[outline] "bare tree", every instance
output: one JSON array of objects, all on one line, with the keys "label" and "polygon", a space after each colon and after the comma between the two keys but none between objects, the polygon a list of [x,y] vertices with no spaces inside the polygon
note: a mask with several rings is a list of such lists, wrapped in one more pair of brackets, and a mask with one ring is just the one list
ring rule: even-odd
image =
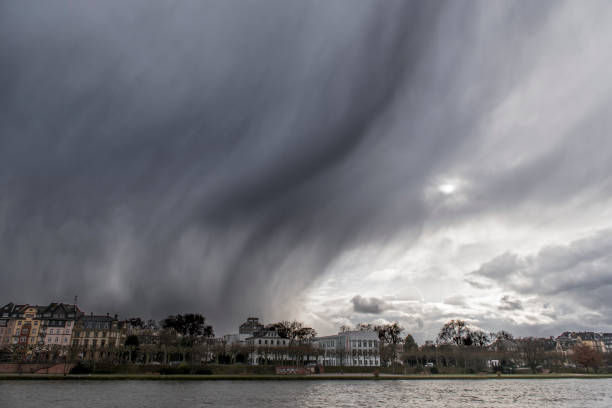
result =
[{"label": "bare tree", "polygon": [[457,319],[458,320],[451,320],[443,325],[438,335],[438,341],[444,344],[454,344],[458,346],[463,345],[467,343],[471,343],[470,331],[465,322],[465,321]]},{"label": "bare tree", "polygon": [[381,325],[374,328],[377,331],[381,346],[380,354],[382,358],[384,356],[390,356],[393,369],[395,373],[395,366],[397,358],[397,345],[403,342],[401,335],[404,329],[400,326],[398,322],[395,322],[391,324]]},{"label": "bare tree", "polygon": [[598,369],[602,364],[603,360],[602,354],[593,348],[583,344],[575,345],[572,350],[573,352],[571,356],[572,360],[577,364],[582,366],[586,369],[587,373],[591,367],[596,373]]}]

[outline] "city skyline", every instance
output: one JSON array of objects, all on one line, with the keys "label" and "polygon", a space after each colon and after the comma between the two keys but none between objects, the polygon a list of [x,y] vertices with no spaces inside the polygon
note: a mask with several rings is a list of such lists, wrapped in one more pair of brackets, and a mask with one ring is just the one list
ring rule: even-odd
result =
[{"label": "city skyline", "polygon": [[487,331],[506,329],[516,335],[553,336],[568,330],[612,331],[612,125],[611,112],[612,10],[605,2],[539,2],[526,7],[518,2],[410,2],[398,1],[320,4],[279,1],[239,4],[224,1],[163,3],[109,1],[92,5],[58,1],[54,6],[11,1],[0,6],[0,57],[5,64],[0,73],[0,298],[6,302],[70,302],[76,294],[83,309],[160,319],[169,314],[198,312],[225,334],[248,316],[302,321],[324,335],[344,324],[398,322],[420,342],[434,338],[442,323],[457,317]]}]

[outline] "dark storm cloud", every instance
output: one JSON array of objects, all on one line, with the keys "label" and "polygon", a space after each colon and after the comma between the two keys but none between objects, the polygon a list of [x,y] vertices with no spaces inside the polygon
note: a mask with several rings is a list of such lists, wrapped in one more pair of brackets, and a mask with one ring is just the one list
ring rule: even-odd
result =
[{"label": "dark storm cloud", "polygon": [[384,300],[375,297],[371,297],[367,298],[359,295],[355,295],[351,300],[352,305],[355,312],[359,313],[374,314],[378,314],[380,313],[389,307]]},{"label": "dark storm cloud", "polygon": [[[542,2],[525,7],[519,3],[435,2],[380,1],[315,3],[284,1],[99,2],[95,4],[59,1],[51,3],[2,2],[0,10],[0,298],[22,302],[68,301],[77,293],[86,309],[157,316],[163,314],[199,310],[227,331],[248,314],[288,317],[308,287],[338,255],[362,245],[382,245],[398,237],[407,246],[419,235],[424,222],[443,224],[530,203],[550,205],[589,191],[591,200],[612,190],[607,114],[610,100],[602,97],[562,135],[560,146],[511,165],[487,166],[476,155],[488,136],[482,129],[542,60],[556,67],[547,39],[538,37],[552,20],[558,3]],[[454,206],[430,191],[433,182],[450,170],[473,181],[463,192],[467,198]],[[569,103],[554,111],[555,121],[577,110]],[[515,272],[513,254],[498,262]]]},{"label": "dark storm cloud", "polygon": [[[154,314],[197,308],[214,319],[263,312],[295,296],[342,248],[381,232],[363,232],[381,207],[368,197],[365,174],[371,164],[355,167],[355,151],[395,101],[397,91],[412,77],[438,6],[389,2],[383,8],[371,3],[319,6],[281,1],[261,3],[207,2],[156,3],[144,2],[108,2],[91,5],[59,2],[45,7],[21,3],[3,4],[0,23],[1,75],[1,254],[4,281],[0,295],[19,301],[69,300],[77,292],[85,306]],[[419,203],[408,204],[419,214]]]}]

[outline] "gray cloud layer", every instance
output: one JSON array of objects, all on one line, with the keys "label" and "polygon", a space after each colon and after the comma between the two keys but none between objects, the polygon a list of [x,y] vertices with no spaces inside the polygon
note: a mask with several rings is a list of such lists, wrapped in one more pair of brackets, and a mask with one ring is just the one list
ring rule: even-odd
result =
[{"label": "gray cloud layer", "polygon": [[[527,137],[517,153],[503,145],[486,147],[493,133],[502,141],[530,131],[530,121],[549,123],[552,114],[542,107],[537,117],[503,129],[488,129],[486,124],[508,110],[504,100],[526,87],[524,78],[542,75],[539,63],[551,67],[570,50],[550,47],[558,23],[582,23],[556,14],[558,3],[542,2],[527,6],[517,3],[367,1],[320,4],[285,1],[247,2],[219,1],[78,3],[58,1],[49,6],[7,1],[0,5],[0,216],[0,298],[23,302],[68,300],[78,293],[85,308],[152,315],[198,310],[214,321],[235,325],[248,313],[273,314],[299,309],[302,293],[339,254],[362,245],[380,245],[397,238],[408,245],[418,238],[424,224],[442,225],[484,215],[504,214],[510,208],[553,206],[565,200],[596,200],[612,192],[612,147],[609,135],[610,81],[599,72],[570,72],[570,78],[602,79],[598,95],[585,95],[578,79],[575,90],[555,94],[559,116],[579,115],[567,130],[543,129],[541,138],[559,137],[559,142],[528,157],[534,138]],[[468,181],[458,202],[430,195],[432,181],[450,171]],[[495,277],[505,287],[529,290],[536,269],[510,253],[494,265],[526,276],[526,284]],[[568,279],[550,283],[558,291],[591,282]],[[551,89],[522,96],[535,107]],[[356,311],[369,309],[360,302],[353,302]],[[592,264],[592,276],[605,275]],[[554,69],[546,77],[565,73]],[[486,267],[474,275],[487,276]]]},{"label": "gray cloud layer", "polygon": [[[519,294],[530,295],[537,295],[539,299],[547,299],[559,305],[563,309],[571,309],[573,304],[581,305],[600,315],[600,323],[608,325],[612,324],[612,298],[610,294],[612,290],[612,230],[603,230],[585,238],[574,241],[567,245],[553,245],[542,248],[539,252],[525,256],[509,253],[503,254],[485,263],[470,275],[483,278],[505,289],[514,291]],[[506,295],[501,300],[499,309],[511,310],[522,309],[521,302]]]}]

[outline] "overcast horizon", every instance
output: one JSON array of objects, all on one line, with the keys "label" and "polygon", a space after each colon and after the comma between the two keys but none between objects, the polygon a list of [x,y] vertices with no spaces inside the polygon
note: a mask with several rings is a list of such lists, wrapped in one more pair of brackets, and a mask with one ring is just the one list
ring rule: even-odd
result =
[{"label": "overcast horizon", "polygon": [[433,340],[443,322],[456,317],[487,331],[507,330],[517,336],[556,336],[565,330],[612,331],[612,47],[612,6],[606,1],[441,1],[154,1],[134,0],[96,2],[54,1],[46,3],[0,2],[0,302],[42,303],[56,301],[71,303],[76,294],[82,311],[159,318],[169,314],[198,312],[213,324],[217,335],[235,332],[248,315],[269,321],[299,319],[322,334],[336,333],[342,324],[398,322],[420,342]]}]

